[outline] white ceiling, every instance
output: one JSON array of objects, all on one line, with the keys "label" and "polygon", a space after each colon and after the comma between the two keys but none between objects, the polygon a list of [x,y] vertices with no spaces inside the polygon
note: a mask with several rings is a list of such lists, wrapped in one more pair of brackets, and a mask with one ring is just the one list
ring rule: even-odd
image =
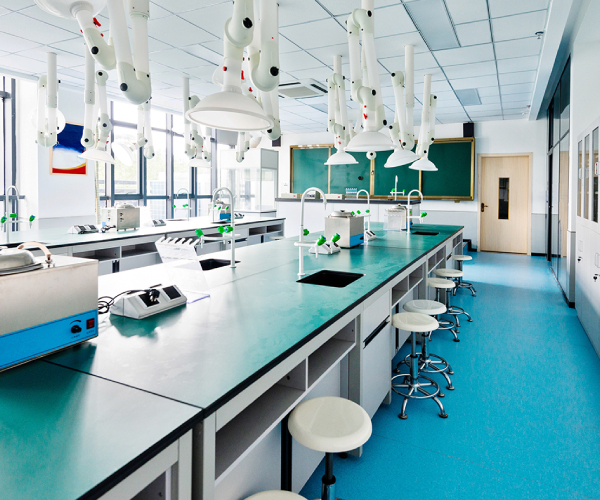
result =
[{"label": "white ceiling", "polygon": [[[431,51],[404,6],[409,0],[375,0],[375,30],[383,97],[389,121],[393,118],[393,95],[389,73],[404,68],[404,44],[415,44],[416,94],[419,101],[425,73],[432,73],[432,89],[438,97],[437,121],[443,123],[527,118],[537,78],[540,56],[545,37],[538,38],[533,33],[546,30],[550,0],[443,0],[460,47]],[[181,76],[191,77],[190,89],[201,98],[218,90],[211,82],[212,71],[221,61],[223,24],[232,12],[232,0],[152,0],[149,26],[151,70],[153,82],[153,104],[177,111],[181,108]],[[45,72],[45,51],[57,51],[60,80],[71,85],[83,87],[84,47],[77,23],[46,14],[31,0],[0,0],[0,69],[37,76]],[[348,77],[349,69],[345,20],[352,9],[360,6],[359,0],[280,0],[280,22],[281,82],[310,77],[324,83],[332,71],[332,57],[337,54],[343,55],[343,71]],[[282,129],[287,132],[325,131],[327,122],[325,96],[301,100],[281,100]],[[462,106],[453,91],[474,88],[478,90],[482,105]],[[108,89],[117,94],[117,78],[111,74]],[[101,15],[102,30],[108,27],[108,19]]]}]

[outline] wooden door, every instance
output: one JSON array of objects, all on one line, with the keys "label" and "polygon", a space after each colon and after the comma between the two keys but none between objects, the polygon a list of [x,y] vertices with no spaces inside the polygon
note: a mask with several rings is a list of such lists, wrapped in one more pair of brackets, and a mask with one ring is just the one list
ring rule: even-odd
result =
[{"label": "wooden door", "polygon": [[481,251],[527,254],[528,250],[528,208],[529,186],[529,156],[508,156],[504,157],[481,157],[481,187],[480,200],[481,220]]}]

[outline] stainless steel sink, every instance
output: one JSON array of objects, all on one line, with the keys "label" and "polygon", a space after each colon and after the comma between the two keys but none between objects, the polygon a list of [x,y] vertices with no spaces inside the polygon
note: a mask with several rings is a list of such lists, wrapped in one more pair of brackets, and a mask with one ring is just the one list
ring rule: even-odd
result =
[{"label": "stainless steel sink", "polygon": [[299,280],[296,282],[300,283],[332,287],[341,288],[345,287],[364,276],[363,274],[351,273],[326,270],[322,270]]},{"label": "stainless steel sink", "polygon": [[[218,259],[210,258],[208,259],[200,260],[200,264],[203,270],[206,271],[228,266],[231,264],[231,260]],[[240,262],[241,261],[236,261],[236,264]]]},{"label": "stainless steel sink", "polygon": [[418,231],[413,231],[415,232],[411,232],[411,234],[416,235],[426,235],[428,236],[439,235],[439,232]]}]

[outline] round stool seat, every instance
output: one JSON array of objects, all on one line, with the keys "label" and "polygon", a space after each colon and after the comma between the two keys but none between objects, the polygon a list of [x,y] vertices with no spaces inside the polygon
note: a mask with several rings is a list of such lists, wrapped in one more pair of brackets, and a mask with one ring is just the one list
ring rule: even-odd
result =
[{"label": "round stool seat", "polygon": [[441,269],[435,269],[434,272],[435,275],[444,278],[457,278],[462,277],[464,276],[464,272],[456,269],[448,268],[443,268]]},{"label": "round stool seat", "polygon": [[365,410],[359,405],[347,399],[336,397],[319,397],[302,402],[291,412],[288,425],[290,434],[301,444],[310,449],[328,453],[337,453],[346,452],[360,447],[370,438],[372,431],[371,421]]},{"label": "round stool seat", "polygon": [[285,491],[266,491],[251,496],[245,500],[306,500],[305,498],[291,492]]},{"label": "round stool seat", "polygon": [[408,312],[425,314],[431,316],[442,314],[446,313],[446,307],[443,303],[431,300],[413,300],[408,302],[403,306],[404,310]]},{"label": "round stool seat", "polygon": [[468,261],[472,260],[472,257],[468,255],[453,255],[452,258],[455,261]]},{"label": "round stool seat", "polygon": [[427,281],[427,285],[430,287],[434,288],[449,289],[454,288],[455,284],[453,281],[441,278],[428,278]]},{"label": "round stool seat", "polygon": [[439,325],[438,321],[430,316],[424,314],[412,312],[406,312],[402,313],[399,313],[392,316],[392,324],[394,327],[405,331],[422,333],[431,332],[438,329]]}]

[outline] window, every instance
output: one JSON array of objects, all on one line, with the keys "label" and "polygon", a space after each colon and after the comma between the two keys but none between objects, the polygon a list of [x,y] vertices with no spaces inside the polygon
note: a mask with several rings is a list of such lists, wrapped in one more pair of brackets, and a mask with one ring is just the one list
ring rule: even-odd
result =
[{"label": "window", "polygon": [[[116,159],[114,166],[114,193],[126,195],[136,194],[140,193],[139,165],[139,159],[136,154],[132,165],[125,165]],[[136,139],[136,130],[133,128],[127,128],[120,126],[113,126],[114,142],[120,142],[135,143]]]},{"label": "window", "polygon": [[584,177],[584,189],[583,204],[584,202],[583,211],[583,216],[585,219],[589,219],[589,192],[590,188],[589,169],[590,158],[589,154],[590,148],[590,137],[589,135],[585,137],[584,144],[585,145],[584,152],[584,169],[583,173]]},{"label": "window", "polygon": [[509,220],[509,178],[499,178],[499,209],[498,218],[501,220]]},{"label": "window", "polygon": [[583,154],[582,141],[579,141],[578,146],[578,188],[577,193],[578,191],[577,200],[577,216],[581,216],[581,209],[582,191],[583,169]]},{"label": "window", "polygon": [[594,222],[598,222],[598,180],[599,174],[598,170],[599,154],[598,147],[599,149],[599,129],[597,128],[592,131],[592,154],[591,171],[593,180],[592,189],[592,219]]}]

